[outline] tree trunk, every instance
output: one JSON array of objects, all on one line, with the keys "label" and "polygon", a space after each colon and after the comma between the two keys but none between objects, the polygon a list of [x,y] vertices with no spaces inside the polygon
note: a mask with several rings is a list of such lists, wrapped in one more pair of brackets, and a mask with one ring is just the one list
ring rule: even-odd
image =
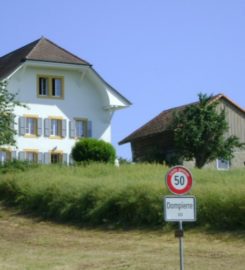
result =
[{"label": "tree trunk", "polygon": [[199,169],[200,169],[205,165],[206,161],[206,159],[202,156],[197,156],[195,159],[195,167]]}]

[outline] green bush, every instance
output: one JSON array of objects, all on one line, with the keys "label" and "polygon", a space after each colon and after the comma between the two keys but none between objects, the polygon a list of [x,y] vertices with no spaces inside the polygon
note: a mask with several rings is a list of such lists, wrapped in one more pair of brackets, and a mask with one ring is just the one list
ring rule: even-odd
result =
[{"label": "green bush", "polygon": [[32,168],[38,167],[38,164],[31,163],[26,161],[22,161],[14,159],[14,160],[3,163],[5,164],[0,164],[0,175],[1,173],[3,174],[15,172],[21,171],[25,171]]},{"label": "green bush", "polygon": [[92,161],[101,162],[114,162],[115,158],[116,158],[116,154],[115,150],[111,144],[101,140],[99,140],[92,138],[84,138],[82,139],[76,143],[72,150],[72,156],[75,161],[80,162],[88,162]]}]

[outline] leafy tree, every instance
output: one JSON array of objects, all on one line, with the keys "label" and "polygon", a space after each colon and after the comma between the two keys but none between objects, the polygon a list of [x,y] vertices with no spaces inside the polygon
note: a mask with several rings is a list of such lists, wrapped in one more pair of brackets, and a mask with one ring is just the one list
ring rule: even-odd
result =
[{"label": "leafy tree", "polygon": [[199,103],[188,106],[182,111],[175,114],[173,124],[175,146],[178,157],[183,159],[190,160],[195,159],[195,166],[198,168],[202,168],[207,163],[219,158],[230,160],[233,156],[234,148],[240,148],[244,146],[235,135],[228,137],[226,132],[227,132],[229,128],[225,118],[225,111],[223,110],[219,111],[217,108],[218,102],[214,100],[212,95],[210,96],[200,93],[199,95]]},{"label": "leafy tree", "polygon": [[13,111],[15,106],[20,104],[19,102],[15,100],[16,96],[16,94],[10,93],[7,89],[6,85],[7,86],[6,82],[0,81],[0,145],[8,144],[9,145],[14,145],[15,142],[14,137],[15,133],[16,135],[16,131],[14,129],[14,122]]},{"label": "leafy tree", "polygon": [[88,162],[92,161],[105,162],[114,162],[114,161],[116,157],[116,152],[114,148],[111,144],[101,140],[98,140],[94,138],[81,138],[75,145],[72,150],[72,156],[75,161],[80,162]]}]

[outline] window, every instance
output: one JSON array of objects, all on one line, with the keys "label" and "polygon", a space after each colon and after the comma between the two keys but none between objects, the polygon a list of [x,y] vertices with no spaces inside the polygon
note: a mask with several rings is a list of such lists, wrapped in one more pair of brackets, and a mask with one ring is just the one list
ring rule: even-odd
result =
[{"label": "window", "polygon": [[63,151],[59,150],[51,150],[51,151],[44,153],[44,160],[43,158],[44,164],[51,164],[49,163],[56,164],[67,164],[67,160],[68,156],[67,153],[63,153]]},{"label": "window", "polygon": [[62,125],[62,121],[57,119],[51,119],[51,130],[50,135],[53,136],[61,136],[62,134],[61,135]]},{"label": "window", "polygon": [[64,79],[63,77],[55,76],[48,76],[38,75],[37,78],[38,84],[37,82],[38,87],[37,94],[38,92],[38,97],[55,98],[63,98],[64,96]]},{"label": "window", "polygon": [[26,118],[26,132],[24,132],[28,135],[37,135],[37,119],[35,118]]},{"label": "window", "polygon": [[87,121],[85,120],[75,120],[75,137],[79,138],[83,137],[87,137]]},{"label": "window", "polygon": [[10,161],[11,159],[11,153],[8,151],[3,149],[1,150],[0,148],[0,164],[2,164],[6,162],[6,161]]},{"label": "window", "polygon": [[39,77],[39,92],[38,92],[40,96],[47,96],[48,94],[48,78],[44,77]]},{"label": "window", "polygon": [[57,138],[57,139],[61,138],[66,137],[66,120],[61,117],[56,117],[52,116],[44,120],[44,135],[47,137],[53,138],[53,139]]},{"label": "window", "polygon": [[0,151],[0,162],[1,164],[5,162],[6,158],[6,152],[2,151]]},{"label": "window", "polygon": [[88,119],[82,118],[77,118],[71,121],[70,122],[70,138],[75,138],[88,137],[92,137],[92,122],[87,120]]},{"label": "window", "polygon": [[37,163],[38,159],[38,155],[37,152],[26,152],[26,161],[30,162],[31,163]]},{"label": "window", "polygon": [[61,79],[53,78],[52,79],[52,96],[55,97],[61,97],[62,91],[62,83]]},{"label": "window", "polygon": [[23,117],[19,117],[19,134],[28,137],[42,136],[42,119],[40,118],[36,115],[24,115]]},{"label": "window", "polygon": [[19,152],[19,160],[26,161],[30,163],[42,163],[42,153],[39,153],[37,149],[24,149],[24,150]]},{"label": "window", "polygon": [[63,155],[60,153],[51,153],[51,163],[54,164],[59,164],[63,162]]},{"label": "window", "polygon": [[217,165],[217,169],[222,170],[228,170],[230,167],[230,161],[222,159],[217,159],[216,163]]}]

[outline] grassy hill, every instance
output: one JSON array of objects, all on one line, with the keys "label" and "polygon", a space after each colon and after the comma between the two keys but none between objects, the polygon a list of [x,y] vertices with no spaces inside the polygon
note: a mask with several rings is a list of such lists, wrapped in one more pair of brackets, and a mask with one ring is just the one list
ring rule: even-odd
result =
[{"label": "grassy hill", "polygon": [[[165,184],[165,176],[168,169],[160,165],[140,164],[122,166],[118,168],[111,165],[97,164],[92,164],[88,166],[75,167],[53,166],[42,166],[26,170],[22,172],[13,172],[2,174],[0,181],[0,199],[25,211],[34,213],[43,217],[64,222],[71,222],[83,225],[119,227],[145,227],[150,228],[170,226],[163,221],[163,195],[170,194]],[[197,221],[187,226],[209,229],[222,230],[243,230],[245,226],[245,186],[244,169],[227,171],[205,170],[197,170],[192,170],[194,183],[191,193],[197,197]]]}]

